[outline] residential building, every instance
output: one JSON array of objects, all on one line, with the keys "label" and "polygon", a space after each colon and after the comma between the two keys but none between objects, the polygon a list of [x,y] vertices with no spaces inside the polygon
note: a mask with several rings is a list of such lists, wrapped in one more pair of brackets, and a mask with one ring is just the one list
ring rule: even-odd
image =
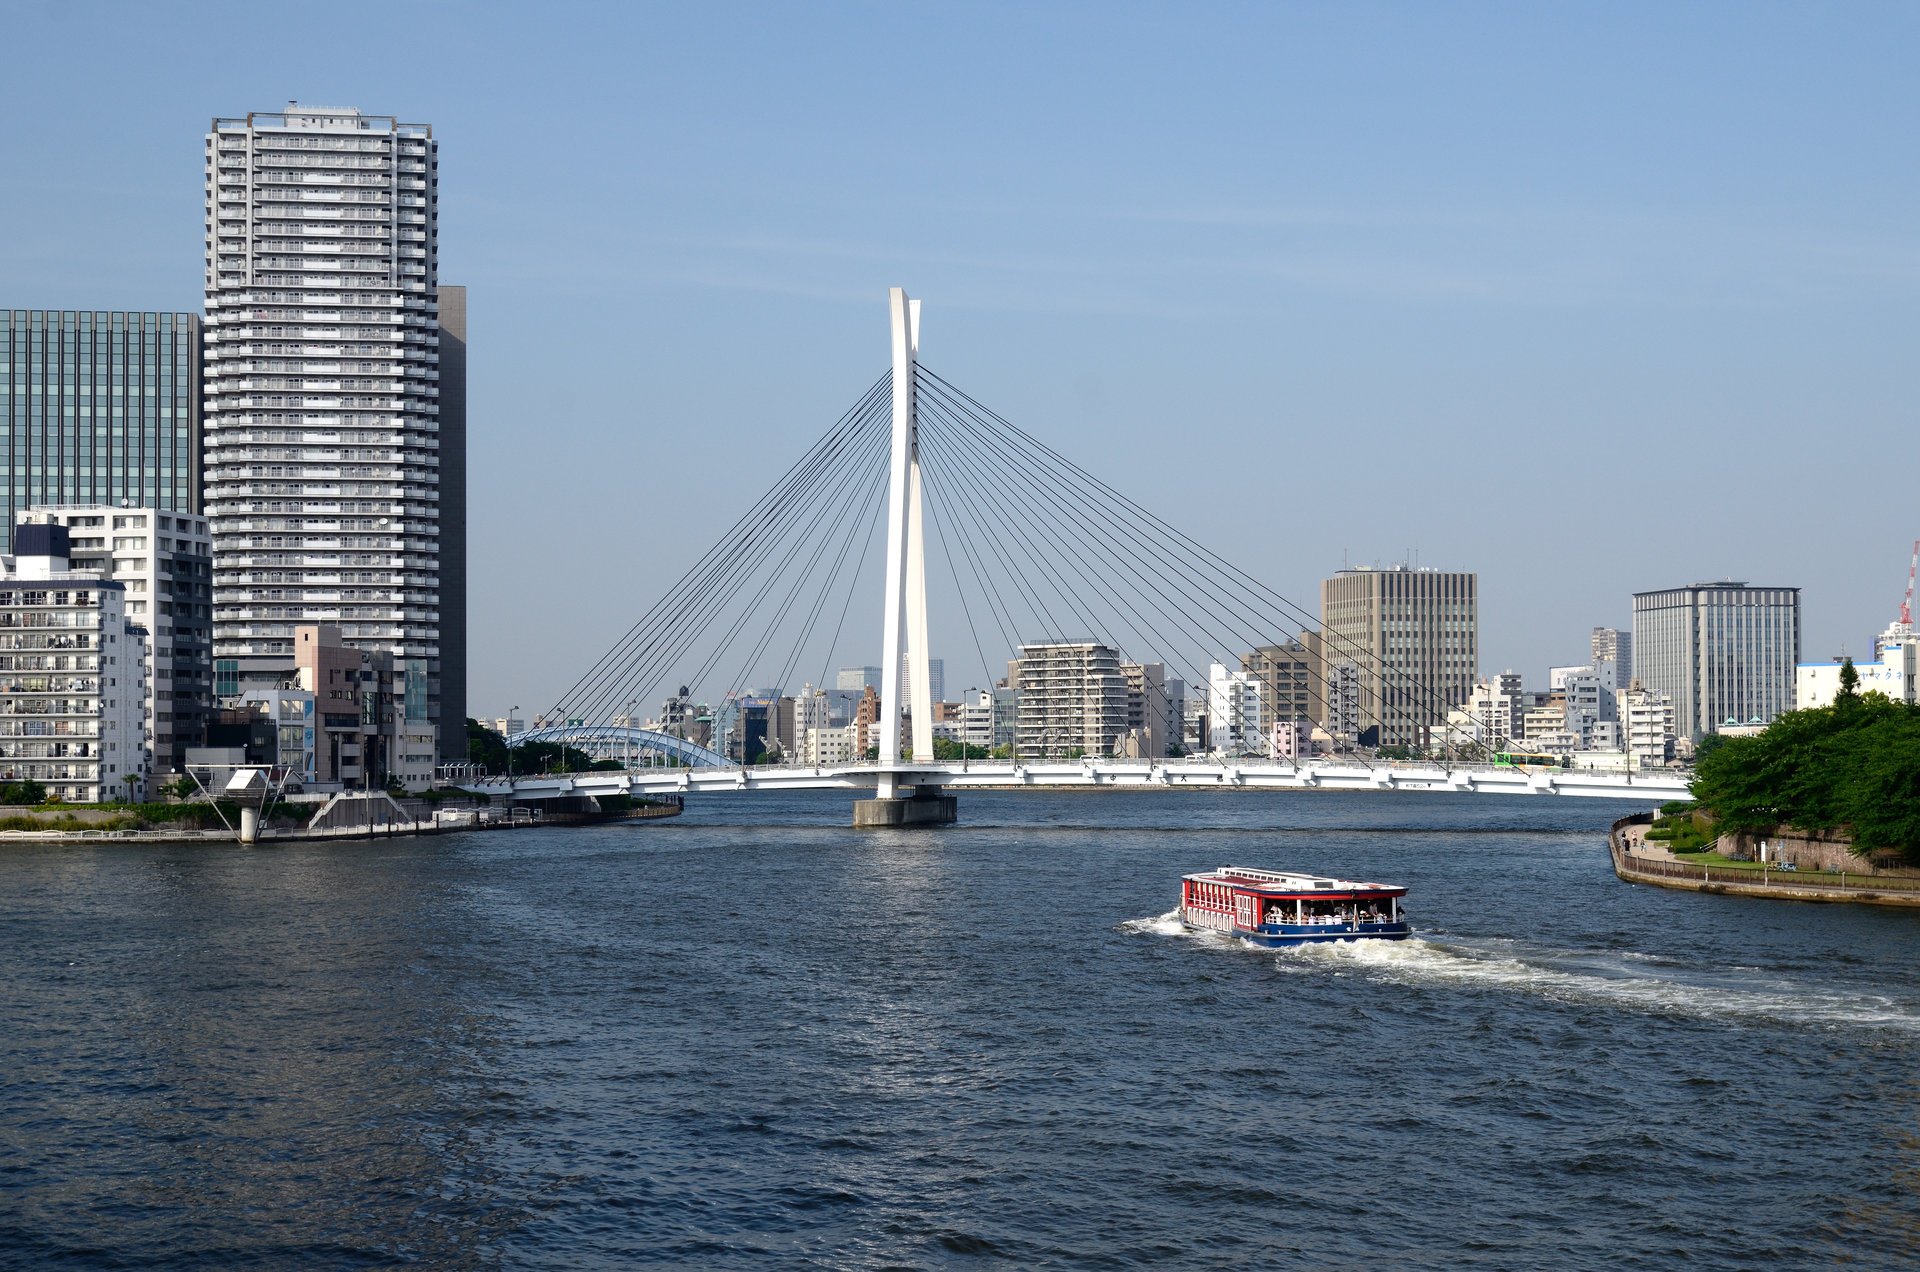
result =
[{"label": "residential building", "polygon": [[1269,727],[1269,744],[1268,753],[1272,758],[1296,761],[1310,758],[1313,754],[1313,726],[1311,722],[1303,719],[1272,721]]},{"label": "residential building", "polygon": [[1522,724],[1526,703],[1520,674],[1509,669],[1496,676],[1477,682],[1467,708],[1483,730],[1480,741],[1493,751],[1512,750],[1523,735]]},{"label": "residential building", "polygon": [[189,514],[201,512],[200,319],[187,313],[0,310],[0,447],[8,480],[0,489],[0,551],[8,547],[18,515],[30,506],[93,504],[147,508]]},{"label": "residential building", "polygon": [[150,766],[146,724],[146,631],[125,613],[126,588],[121,581],[69,568],[69,531],[61,525],[23,524],[14,529],[14,555],[0,558],[0,780],[42,782],[50,797],[80,804],[145,797]]},{"label": "residential building", "polygon": [[879,737],[878,727],[881,708],[877,688],[870,684],[863,687],[860,698],[856,706],[851,727],[854,731],[856,755],[862,759],[878,746]]},{"label": "residential building", "polygon": [[1477,677],[1477,574],[1401,566],[1382,569],[1346,569],[1321,583],[1321,645],[1327,680],[1336,677],[1339,668],[1351,664],[1357,675],[1357,717],[1354,730],[1361,745],[1426,747],[1451,708],[1466,700]]},{"label": "residential building", "polygon": [[1253,676],[1259,688],[1261,717],[1265,721],[1303,720],[1322,723],[1326,717],[1325,670],[1322,643],[1317,632],[1309,632],[1303,639],[1282,644],[1262,646],[1240,657],[1241,669]]},{"label": "residential building", "polygon": [[1207,702],[1210,748],[1215,754],[1232,755],[1268,755],[1268,743],[1262,711],[1261,686],[1252,673],[1230,669],[1215,662],[1209,666],[1209,690]]},{"label": "residential building", "polygon": [[1629,756],[1629,763],[1636,767],[1649,768],[1666,765],[1674,758],[1676,746],[1676,715],[1671,696],[1647,689],[1636,680],[1621,695],[1622,730],[1624,746]]},{"label": "residential building", "polygon": [[1185,679],[1175,677],[1165,680],[1166,700],[1165,737],[1168,743],[1166,753],[1170,755],[1184,754],[1186,750],[1185,739],[1185,725],[1187,698]]},{"label": "residential building", "polygon": [[1611,667],[1604,671],[1593,666],[1569,669],[1563,681],[1567,730],[1579,739],[1579,750],[1617,750],[1619,717],[1616,693],[1611,684]]},{"label": "residential building", "polygon": [[1632,635],[1630,631],[1596,626],[1591,633],[1591,664],[1605,676],[1612,676],[1608,688],[1624,691],[1634,676],[1632,654]]},{"label": "residential building", "polygon": [[1523,711],[1521,740],[1527,750],[1560,749],[1568,736],[1565,696],[1563,692],[1553,692],[1546,700]]},{"label": "residential building", "polygon": [[1003,685],[989,690],[968,690],[961,697],[959,739],[966,745],[991,750],[1011,746],[1014,740],[1017,717],[1017,703],[1015,691]]},{"label": "residential building", "polygon": [[813,766],[850,763],[856,761],[864,753],[857,747],[857,727],[851,724],[844,726],[810,726],[800,734],[796,763]]},{"label": "residential building", "polygon": [[425,676],[414,661],[348,646],[336,626],[328,624],[302,624],[295,627],[293,648],[289,653],[215,659],[216,712],[208,733],[211,747],[254,746],[258,738],[257,718],[273,715],[276,728],[290,724],[291,690],[309,694],[313,706],[298,755],[282,741],[278,759],[256,757],[254,762],[280,762],[312,789],[370,788],[395,783],[411,791],[432,786],[438,748],[435,727],[424,717]]},{"label": "residential building", "polygon": [[101,504],[32,507],[20,513],[22,523],[63,525],[69,529],[70,569],[116,579],[126,586],[126,611],[132,621],[148,628],[146,677],[148,745],[155,773],[184,772],[186,748],[202,746],[212,701],[212,647],[211,548],[206,520],[197,514]]},{"label": "residential building", "polygon": [[215,548],[215,655],[229,659],[286,657],[294,652],[296,626],[326,623],[352,648],[390,654],[454,753],[463,748],[465,696],[464,293],[440,286],[437,274],[437,149],[429,127],[349,110],[290,106],[285,111],[215,119],[206,140],[205,505]]},{"label": "residential building", "polygon": [[1136,758],[1162,758],[1167,754],[1169,706],[1164,665],[1159,663],[1125,663],[1119,668],[1126,685],[1126,713],[1123,751]]},{"label": "residential building", "polygon": [[1196,693],[1186,697],[1183,702],[1181,739],[1183,750],[1189,755],[1203,755],[1210,749],[1210,734],[1208,716],[1208,701],[1206,697]]},{"label": "residential building", "polygon": [[1632,645],[1636,678],[1648,689],[1672,697],[1680,735],[1691,741],[1729,725],[1763,725],[1793,706],[1801,636],[1800,595],[1797,587],[1758,587],[1727,580],[1635,594]]},{"label": "residential building", "polygon": [[1022,644],[1009,686],[1018,689],[1017,749],[1022,758],[1103,757],[1111,756],[1126,730],[1127,690],[1117,650],[1099,642],[1066,640]]},{"label": "residential building", "polygon": [[1444,734],[1435,733],[1434,744],[1446,749],[1478,748],[1489,753],[1519,749],[1523,735],[1523,717],[1532,700],[1524,694],[1519,673],[1508,670],[1497,676],[1477,681],[1468,700],[1449,712]]},{"label": "residential building", "polygon": [[1326,728],[1333,750],[1344,750],[1358,744],[1360,732],[1361,698],[1361,683],[1359,669],[1352,661],[1330,662],[1325,678],[1327,701]]}]

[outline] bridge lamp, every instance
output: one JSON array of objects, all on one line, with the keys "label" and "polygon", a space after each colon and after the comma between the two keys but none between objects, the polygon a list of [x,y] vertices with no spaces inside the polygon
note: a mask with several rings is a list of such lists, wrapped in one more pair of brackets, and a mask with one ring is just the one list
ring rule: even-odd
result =
[{"label": "bridge lamp", "polygon": [[[507,775],[510,787],[512,780],[512,743],[509,735],[506,748],[506,757]],[[510,708],[508,722],[509,730],[521,709],[517,704]]]}]

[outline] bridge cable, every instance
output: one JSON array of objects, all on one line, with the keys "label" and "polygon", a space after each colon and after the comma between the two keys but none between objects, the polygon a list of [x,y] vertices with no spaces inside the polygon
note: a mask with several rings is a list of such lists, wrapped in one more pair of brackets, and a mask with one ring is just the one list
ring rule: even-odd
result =
[{"label": "bridge cable", "polygon": [[865,395],[856,415],[851,412],[771,489],[667,596],[657,603],[625,639],[563,699],[555,714],[582,714],[586,703],[599,704],[619,694],[618,684],[631,684],[637,674],[651,674],[664,648],[681,646],[686,632],[702,630],[715,605],[734,593],[780,539],[787,525],[806,505],[806,499],[833,471],[833,462],[855,436],[872,428],[891,373]]},{"label": "bridge cable", "polygon": [[677,603],[709,583],[735,553],[779,513],[793,489],[833,453],[848,431],[857,431],[868,423],[874,403],[890,396],[892,374],[889,369],[839,421],[777,480],[771,489],[743,513],[735,523],[631,629],[626,636],[605,655],[557,703],[553,714],[564,718],[565,708],[584,692],[589,692],[609,671],[623,664],[647,635],[679,611]]},{"label": "bridge cable", "polygon": [[[1196,562],[1234,587],[1248,589],[1255,597],[1262,592],[1284,611],[1290,611],[1307,625],[1318,625],[1314,617],[1249,574],[1239,569],[1096,477],[922,366],[920,371],[934,393],[940,393],[983,424],[996,426],[1025,444],[1021,450],[1034,457],[1137,518],[1164,531],[1177,544],[1195,554]],[[1338,653],[1370,665],[1384,678],[1398,679],[1442,711],[1442,723],[1425,727],[1445,729],[1444,717],[1460,707],[1410,671],[1392,665],[1365,648],[1335,634],[1320,631],[1321,639]],[[1494,736],[1511,741],[1511,736],[1469,710],[1466,714]]]},{"label": "bridge cable", "polygon": [[807,505],[807,498],[833,471],[827,464],[833,454],[824,451],[799,482],[790,483],[764,521],[754,527],[749,537],[735,544],[727,556],[710,570],[697,589],[684,594],[656,627],[645,646],[634,651],[623,663],[611,666],[594,687],[595,696],[576,696],[576,712],[598,715],[605,705],[643,682],[651,689],[651,677],[659,674],[680,657],[689,643],[703,633],[714,614],[737,592],[784,539],[786,528]]}]

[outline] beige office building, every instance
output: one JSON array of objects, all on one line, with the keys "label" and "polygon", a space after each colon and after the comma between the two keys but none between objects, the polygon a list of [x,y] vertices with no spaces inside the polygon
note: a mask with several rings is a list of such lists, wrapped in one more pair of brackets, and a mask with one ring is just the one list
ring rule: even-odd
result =
[{"label": "beige office building", "polygon": [[1400,566],[1343,570],[1321,583],[1322,679],[1337,682],[1342,667],[1352,667],[1357,690],[1353,722],[1362,745],[1426,747],[1435,743],[1451,707],[1469,698],[1477,677],[1478,634],[1477,574]]}]

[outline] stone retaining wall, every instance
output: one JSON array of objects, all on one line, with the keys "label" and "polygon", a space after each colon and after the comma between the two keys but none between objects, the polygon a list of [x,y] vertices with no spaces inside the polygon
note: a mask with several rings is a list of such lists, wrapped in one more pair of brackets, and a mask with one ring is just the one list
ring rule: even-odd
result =
[{"label": "stone retaining wall", "polygon": [[1789,862],[1799,869],[1842,871],[1854,874],[1920,879],[1920,870],[1906,865],[1898,851],[1881,851],[1869,859],[1854,855],[1850,838],[1843,834],[1790,830],[1776,831],[1759,835],[1731,834],[1722,836],[1715,849],[1725,855],[1758,859],[1760,842],[1766,843],[1768,861]]}]

